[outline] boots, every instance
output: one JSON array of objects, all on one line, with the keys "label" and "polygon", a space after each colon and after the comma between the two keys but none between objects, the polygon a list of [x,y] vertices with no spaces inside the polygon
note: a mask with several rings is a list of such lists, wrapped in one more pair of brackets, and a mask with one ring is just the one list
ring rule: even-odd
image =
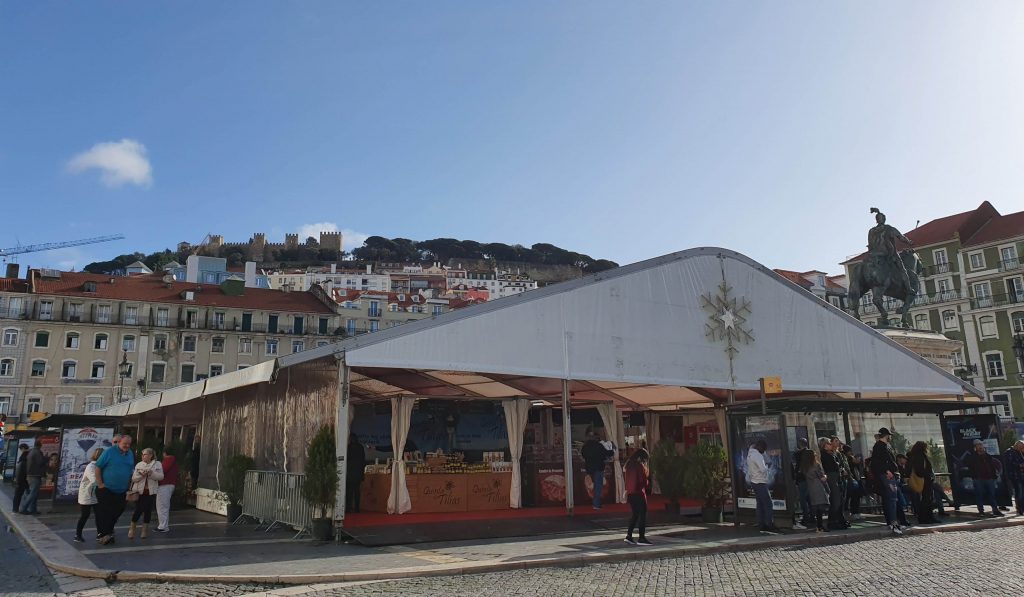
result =
[{"label": "boots", "polygon": [[148,523],[144,523],[141,527],[141,533],[140,538],[145,540],[148,536],[149,525]]},{"label": "boots", "polygon": [[130,524],[127,534],[128,539],[134,539],[136,528],[137,527],[136,522],[132,521]]}]

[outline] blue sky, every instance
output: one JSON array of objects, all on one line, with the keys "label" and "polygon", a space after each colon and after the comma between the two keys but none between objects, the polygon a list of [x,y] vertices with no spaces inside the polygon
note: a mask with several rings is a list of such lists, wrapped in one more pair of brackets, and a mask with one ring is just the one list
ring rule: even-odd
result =
[{"label": "blue sky", "polygon": [[74,267],[132,250],[153,251],[215,232],[242,241],[258,230],[280,240],[286,232],[325,222],[356,233],[424,239],[442,236],[529,245],[540,241],[626,263],[694,246],[732,247],[772,267],[839,271],[838,261],[862,249],[875,205],[900,229],[990,200],[1004,213],[1024,209],[1024,2],[902,2],[331,2],[0,3],[0,247],[123,232],[125,241],[21,257],[22,264]]}]

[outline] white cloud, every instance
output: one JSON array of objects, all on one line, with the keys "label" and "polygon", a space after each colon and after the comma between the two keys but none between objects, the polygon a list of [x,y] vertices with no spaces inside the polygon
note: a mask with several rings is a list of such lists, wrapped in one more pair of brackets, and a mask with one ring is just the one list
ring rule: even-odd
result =
[{"label": "white cloud", "polygon": [[66,167],[69,172],[77,174],[93,169],[99,169],[101,182],[108,187],[115,188],[127,183],[148,188],[152,183],[152,167],[146,156],[146,147],[133,139],[122,139],[121,141],[98,143],[88,150],[78,154],[69,160]]},{"label": "white cloud", "polygon": [[342,235],[343,249],[349,252],[356,248],[361,247],[365,241],[370,235],[365,233],[359,232],[349,228],[340,229],[336,223],[330,222],[320,222],[302,225],[298,229],[299,240],[301,244],[306,238],[311,237],[318,239],[320,232],[336,232],[340,231]]}]

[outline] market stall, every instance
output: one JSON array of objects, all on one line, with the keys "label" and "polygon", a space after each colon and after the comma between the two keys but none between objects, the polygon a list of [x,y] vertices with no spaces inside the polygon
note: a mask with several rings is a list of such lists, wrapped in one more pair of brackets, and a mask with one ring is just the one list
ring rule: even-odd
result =
[{"label": "market stall", "polygon": [[[504,454],[491,452],[484,455],[485,463],[466,464],[462,453],[449,455],[430,453],[421,459],[403,462],[407,472],[406,480],[411,502],[411,512],[418,513],[497,510],[510,508],[510,493],[512,481],[511,463],[501,460]],[[370,512],[386,512],[392,480],[390,471],[394,463],[368,465],[362,486],[362,510]]]}]

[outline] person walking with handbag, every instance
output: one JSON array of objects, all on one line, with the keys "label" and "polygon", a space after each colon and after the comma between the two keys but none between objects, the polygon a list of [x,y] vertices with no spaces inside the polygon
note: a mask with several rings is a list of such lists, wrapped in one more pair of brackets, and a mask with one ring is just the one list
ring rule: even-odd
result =
[{"label": "person walking with handbag", "polygon": [[169,447],[163,457],[161,464],[163,471],[163,477],[159,482],[156,500],[156,508],[158,520],[158,524],[155,530],[162,533],[169,532],[169,515],[171,502],[179,476],[179,468],[174,455],[170,453]]},{"label": "person walking with handbag", "polygon": [[[640,448],[629,457],[624,468],[625,487],[627,495],[627,501],[632,509],[625,542],[631,544],[649,546],[653,544],[646,538],[647,497],[651,489],[651,480],[648,467],[649,455],[646,449]],[[639,536],[638,540],[633,539],[633,529],[638,528]]]},{"label": "person walking with handbag", "polygon": [[[96,462],[104,452],[104,448],[96,448],[90,456],[90,460],[83,473],[80,482],[77,501],[80,506],[80,516],[77,523],[74,541],[79,543],[84,542],[83,530],[98,501],[96,495]],[[98,533],[99,516],[96,520]]]},{"label": "person walking with handbag", "polygon": [[127,537],[133,540],[138,523],[142,520],[140,539],[145,539],[148,535],[148,529],[160,482],[165,477],[161,463],[155,459],[155,451],[151,448],[145,448],[142,452],[142,460],[135,465],[128,500],[136,502]]},{"label": "person walking with handbag", "polygon": [[911,492],[911,498],[917,518],[919,524],[934,524],[942,522],[934,515],[935,503],[935,493],[933,489],[935,482],[935,477],[932,464],[928,455],[928,443],[919,440],[912,447],[908,454],[908,460],[909,476],[907,484]]},{"label": "person walking with handbag", "polygon": [[131,450],[132,438],[126,434],[120,437],[118,443],[106,449],[96,462],[96,489],[97,503],[95,509],[97,520],[97,528],[100,535],[97,540],[104,545],[115,542],[114,529],[118,520],[125,508],[126,495],[131,482],[134,466],[134,456]]}]

